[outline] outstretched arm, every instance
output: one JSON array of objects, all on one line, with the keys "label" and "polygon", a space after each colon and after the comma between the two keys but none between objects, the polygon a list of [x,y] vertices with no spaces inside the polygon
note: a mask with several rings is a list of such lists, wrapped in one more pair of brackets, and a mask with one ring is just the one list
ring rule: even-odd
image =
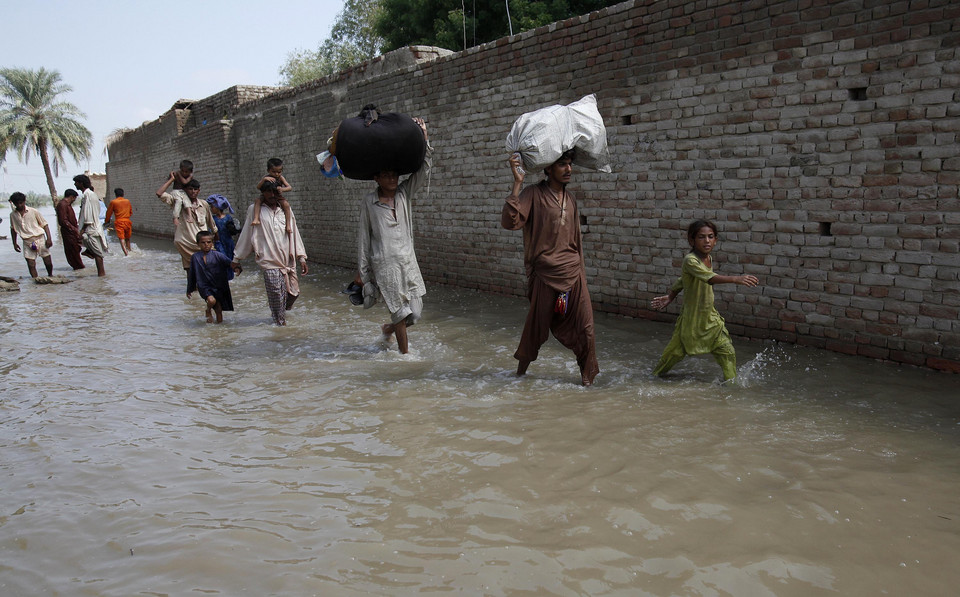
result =
[{"label": "outstretched arm", "polygon": [[743,275],[731,276],[716,275],[709,279],[708,283],[712,285],[732,283],[749,287],[756,287],[759,283],[758,278],[752,275],[744,274]]},{"label": "outstretched arm", "polygon": [[655,297],[651,300],[651,307],[656,310],[664,310],[683,290],[683,284],[682,277],[677,279],[671,288],[668,294],[666,295]]}]

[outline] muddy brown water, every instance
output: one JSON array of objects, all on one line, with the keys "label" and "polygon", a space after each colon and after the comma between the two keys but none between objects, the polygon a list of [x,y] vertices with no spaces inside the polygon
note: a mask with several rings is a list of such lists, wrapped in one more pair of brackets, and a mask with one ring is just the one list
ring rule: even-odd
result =
[{"label": "muddy brown water", "polygon": [[[55,273],[78,278],[65,286],[38,286],[23,277],[21,292],[0,295],[0,595],[681,595],[685,596],[954,595],[960,579],[960,382],[957,377],[808,349],[736,339],[741,376],[737,384],[718,385],[719,369],[711,358],[686,360],[664,381],[648,376],[672,329],[669,325],[598,315],[596,326],[601,373],[594,388],[581,388],[574,358],[552,339],[524,379],[513,376],[515,349],[526,308],[524,301],[429,284],[424,320],[410,332],[412,354],[404,356],[378,342],[385,309],[361,310],[339,293],[350,271],[314,265],[286,328],[272,327],[257,267],[252,264],[233,284],[236,308],[220,326],[204,323],[199,299],[186,300],[183,272],[169,242],[138,238],[133,256],[107,258],[108,278],[68,270],[59,245],[54,247]],[[26,265],[5,240],[0,251],[0,275],[25,277]]]}]

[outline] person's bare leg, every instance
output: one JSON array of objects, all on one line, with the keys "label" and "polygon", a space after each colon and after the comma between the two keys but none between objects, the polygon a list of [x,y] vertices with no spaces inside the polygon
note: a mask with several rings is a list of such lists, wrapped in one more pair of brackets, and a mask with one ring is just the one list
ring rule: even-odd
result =
[{"label": "person's bare leg", "polygon": [[219,324],[223,322],[223,317],[221,304],[217,303],[214,307],[214,311],[216,316],[216,323]]},{"label": "person's bare leg", "polygon": [[102,277],[106,275],[105,273],[104,262],[102,257],[95,257],[96,267],[97,265],[98,276]]},{"label": "person's bare leg", "polygon": [[38,277],[38,273],[36,267],[36,261],[32,259],[26,259],[27,264],[29,272],[31,277],[34,278]]},{"label": "person's bare leg", "polygon": [[53,270],[52,257],[48,255],[49,256],[43,257],[43,260],[48,276],[53,276]]},{"label": "person's bare leg", "polygon": [[385,342],[389,342],[393,333],[394,335],[395,328],[394,324],[384,324],[380,327],[384,337],[381,339]]},{"label": "person's bare leg", "polygon": [[217,306],[217,301],[213,295],[210,295],[205,299],[206,303],[206,323],[213,323],[213,311]]},{"label": "person's bare leg", "polygon": [[120,244],[125,256],[129,256],[129,239],[120,239]]},{"label": "person's bare leg", "polygon": [[408,354],[408,338],[406,321],[403,320],[393,326],[395,335],[396,335],[398,345],[398,349],[401,354]]},{"label": "person's bare leg", "polygon": [[520,360],[518,363],[517,372],[516,371],[517,376],[521,376],[525,375],[531,361]]}]

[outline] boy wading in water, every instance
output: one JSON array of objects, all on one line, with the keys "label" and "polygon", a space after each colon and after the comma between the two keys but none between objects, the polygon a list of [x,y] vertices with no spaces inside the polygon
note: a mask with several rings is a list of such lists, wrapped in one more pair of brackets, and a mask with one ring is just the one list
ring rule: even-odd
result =
[{"label": "boy wading in water", "polygon": [[405,355],[408,351],[407,329],[421,318],[425,288],[414,250],[413,223],[411,200],[427,178],[432,164],[431,149],[425,124],[421,118],[413,118],[422,130],[427,146],[425,161],[419,170],[400,183],[398,173],[391,171],[382,171],[373,178],[379,186],[361,201],[358,231],[358,257],[360,277],[362,282],[365,309],[382,297],[391,315],[391,321],[380,328],[387,339],[395,333],[399,352]]},{"label": "boy wading in water", "polygon": [[686,356],[711,353],[722,369],[725,381],[736,377],[736,354],[724,321],[714,306],[713,285],[730,283],[751,287],[756,287],[760,281],[753,275],[724,276],[713,273],[711,254],[718,240],[716,227],[711,221],[697,220],[689,225],[687,235],[692,250],[683,260],[681,277],[672,286],[668,295],[655,297],[651,301],[652,308],[659,310],[666,308],[682,290],[686,292],[681,313],[677,320],[672,337],[654,371],[654,375],[662,376]]},{"label": "boy wading in water", "polygon": [[216,314],[216,323],[222,323],[223,319],[222,314],[224,310],[233,311],[232,297],[229,285],[229,281],[232,272],[230,259],[218,251],[214,250],[214,234],[209,231],[199,231],[196,235],[196,241],[200,250],[192,255],[190,268],[188,274],[187,298],[191,298],[192,292],[197,291],[204,300],[206,305],[206,321],[211,324],[214,320],[213,315]]}]

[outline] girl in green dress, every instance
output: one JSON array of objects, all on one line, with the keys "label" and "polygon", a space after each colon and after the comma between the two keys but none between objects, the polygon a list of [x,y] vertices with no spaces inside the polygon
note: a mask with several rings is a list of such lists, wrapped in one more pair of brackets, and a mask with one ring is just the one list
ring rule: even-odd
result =
[{"label": "girl in green dress", "polygon": [[651,307],[658,310],[666,308],[680,292],[686,291],[681,313],[677,320],[673,335],[653,373],[659,376],[666,373],[685,356],[711,353],[722,368],[725,381],[736,377],[736,362],[735,351],[723,319],[714,307],[713,285],[731,283],[752,287],[758,286],[759,280],[753,275],[724,276],[715,274],[712,269],[711,253],[717,242],[717,228],[713,223],[705,220],[696,220],[688,226],[687,237],[693,251],[683,259],[682,275],[674,284],[667,295],[655,297],[651,301]]}]

